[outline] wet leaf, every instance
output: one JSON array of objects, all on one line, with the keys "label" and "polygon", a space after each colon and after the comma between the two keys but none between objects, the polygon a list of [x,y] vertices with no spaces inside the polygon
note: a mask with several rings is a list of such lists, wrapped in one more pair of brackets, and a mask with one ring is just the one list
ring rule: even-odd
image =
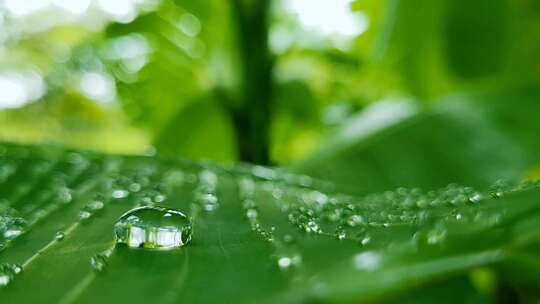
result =
[{"label": "wet leaf", "polygon": [[[147,157],[109,156],[87,152],[66,151],[58,148],[2,145],[0,149],[0,215],[2,233],[0,259],[3,269],[15,269],[21,264],[22,271],[10,272],[8,281],[0,290],[1,302],[33,303],[38,302],[73,303],[119,302],[143,303],[150,299],[156,303],[184,302],[189,303],[231,302],[242,303],[304,302],[311,300],[326,302],[354,302],[385,299],[428,283],[437,278],[445,278],[479,266],[486,266],[509,260],[514,252],[522,252],[539,240],[539,233],[528,224],[540,216],[539,191],[535,182],[518,187],[499,185],[485,192],[453,185],[428,193],[417,189],[405,189],[359,197],[326,192],[327,183],[304,176],[258,166],[221,167],[206,163],[195,163]],[[190,244],[172,250],[136,249],[115,242],[114,226],[121,215],[138,206],[161,206],[178,210],[186,214],[194,225]]]}]

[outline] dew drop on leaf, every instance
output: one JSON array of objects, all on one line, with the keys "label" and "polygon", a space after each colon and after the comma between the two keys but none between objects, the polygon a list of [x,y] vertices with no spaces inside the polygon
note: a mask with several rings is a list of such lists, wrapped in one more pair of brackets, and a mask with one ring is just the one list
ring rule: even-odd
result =
[{"label": "dew drop on leaf", "polygon": [[368,235],[366,236],[361,239],[360,238],[360,243],[361,245],[366,246],[371,241],[371,237]]},{"label": "dew drop on leaf", "polygon": [[92,215],[93,214],[85,210],[81,210],[83,211],[80,211],[78,217],[80,218],[78,219],[83,221],[89,219]]},{"label": "dew drop on leaf", "polygon": [[293,256],[283,256],[278,258],[277,262],[280,269],[285,270],[289,269],[298,265],[301,263],[301,258],[299,255],[295,255]]},{"label": "dew drop on leaf", "polygon": [[469,200],[469,202],[474,204],[475,203],[479,203],[482,199],[482,197],[480,193],[475,193],[471,195],[468,200]]},{"label": "dew drop on leaf", "polygon": [[107,257],[105,254],[101,253],[95,255],[90,259],[90,263],[92,267],[92,268],[99,272],[103,271],[107,265]]},{"label": "dew drop on leaf", "polygon": [[345,239],[347,235],[346,236],[346,231],[344,230],[338,230],[336,234],[337,239],[339,240],[343,240]]},{"label": "dew drop on leaf", "polygon": [[55,235],[54,239],[57,241],[62,241],[65,237],[65,233],[61,231],[59,231],[55,233]]},{"label": "dew drop on leaf", "polygon": [[500,198],[504,196],[504,192],[500,191],[501,190],[497,190],[493,192],[492,191],[491,196],[494,198]]},{"label": "dew drop on leaf", "polygon": [[447,233],[447,228],[443,226],[439,225],[427,233],[427,242],[429,245],[433,245],[438,244],[442,242],[446,239]]},{"label": "dew drop on leaf", "polygon": [[154,202],[159,203],[163,202],[164,200],[165,202],[166,196],[162,194],[157,194],[154,198]]},{"label": "dew drop on leaf", "polygon": [[128,188],[129,188],[129,191],[134,192],[139,192],[141,189],[141,185],[138,183],[134,183],[130,184]]},{"label": "dew drop on leaf", "polygon": [[289,243],[289,244],[294,242],[294,237],[291,235],[287,234],[283,236],[283,240],[285,243]]},{"label": "dew drop on leaf", "polygon": [[21,266],[17,264],[0,264],[0,287],[6,286],[8,284],[12,281],[15,276],[16,275],[22,271],[22,266]]},{"label": "dew drop on leaf", "polygon": [[320,233],[321,231],[320,227],[319,226],[315,221],[311,220],[309,220],[304,226],[305,231],[309,233]]},{"label": "dew drop on leaf", "polygon": [[184,214],[178,210],[159,207],[146,206],[133,209],[121,216],[115,225],[116,242],[120,244],[125,244],[130,247],[137,248],[160,249],[168,249],[177,248],[185,245],[191,241],[192,224],[189,218]]},{"label": "dew drop on leaf", "polygon": [[59,201],[66,204],[71,202],[73,198],[72,197],[72,193],[70,189],[68,188],[62,187],[64,188],[60,188],[57,195],[58,195],[58,197]]},{"label": "dew drop on leaf", "polygon": [[18,216],[18,213],[13,209],[8,207],[4,210],[0,210],[0,244],[4,240],[10,240],[15,238],[24,232],[27,226],[26,220]]},{"label": "dew drop on leaf", "polygon": [[256,219],[258,215],[258,213],[256,209],[248,209],[246,212],[246,217],[249,219]]},{"label": "dew drop on leaf", "polygon": [[363,221],[363,220],[362,216],[358,215],[353,215],[347,220],[347,224],[352,227],[356,226],[362,223]]},{"label": "dew drop on leaf", "polygon": [[371,251],[367,251],[356,255],[354,257],[354,265],[357,270],[364,271],[375,271],[379,266],[381,261],[381,257],[380,255],[376,253]]},{"label": "dew drop on leaf", "polygon": [[111,195],[111,196],[116,199],[121,199],[126,197],[130,194],[129,193],[127,190],[121,189],[116,189],[115,191],[114,189]]}]

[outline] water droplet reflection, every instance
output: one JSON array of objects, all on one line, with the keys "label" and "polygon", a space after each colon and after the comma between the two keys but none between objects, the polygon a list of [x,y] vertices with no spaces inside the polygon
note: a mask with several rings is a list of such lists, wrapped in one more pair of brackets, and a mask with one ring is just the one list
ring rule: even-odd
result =
[{"label": "water droplet reflection", "polygon": [[178,210],[159,207],[145,206],[133,209],[122,215],[115,225],[116,242],[120,244],[125,244],[130,247],[137,248],[162,249],[168,249],[177,248],[185,245],[191,241],[192,225],[188,217]]}]

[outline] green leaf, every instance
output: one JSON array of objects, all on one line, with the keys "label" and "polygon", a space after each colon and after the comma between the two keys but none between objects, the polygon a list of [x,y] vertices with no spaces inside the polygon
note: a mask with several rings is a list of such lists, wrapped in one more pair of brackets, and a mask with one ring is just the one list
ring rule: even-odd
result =
[{"label": "green leaf", "polygon": [[465,79],[492,76],[502,72],[509,60],[513,45],[513,13],[511,1],[505,0],[478,0],[473,2],[464,0],[448,1],[448,6],[443,27],[443,41],[449,67],[457,76]]},{"label": "green leaf", "polygon": [[335,182],[337,190],[357,194],[388,190],[399,187],[421,187],[425,189],[435,189],[451,183],[463,184],[478,187],[486,187],[500,179],[516,180],[524,175],[529,164],[525,153],[514,141],[497,130],[490,121],[486,119],[476,107],[460,103],[443,103],[430,110],[422,110],[412,103],[392,103],[388,102],[375,105],[345,123],[342,131],[323,144],[323,149],[304,162],[297,165],[295,170],[313,176]]},{"label": "green leaf", "polygon": [[537,101],[540,99],[540,86],[538,81],[533,82],[524,83],[507,88],[500,88],[488,92],[468,91],[453,94],[445,99],[445,102],[453,102],[458,100],[477,105],[483,111],[482,115],[491,119],[496,127],[502,130],[512,138],[517,144],[525,149],[532,162],[538,162],[540,159],[537,152],[540,148],[540,143],[537,135],[540,129],[537,123],[537,115],[534,114],[540,112],[540,106]]},{"label": "green leaf", "polygon": [[445,11],[445,1],[414,0],[410,1],[396,0],[387,0],[373,52],[373,59],[377,62],[390,64],[392,68],[400,73],[409,93],[428,99],[448,90],[448,81],[441,56],[440,46],[441,32],[441,16]]},{"label": "green leaf", "polygon": [[230,161],[236,158],[234,132],[229,120],[218,101],[209,96],[205,96],[197,99],[179,110],[161,132],[156,137],[154,144],[158,152],[163,155],[182,157],[190,159],[209,159],[217,161]]},{"label": "green leaf", "polygon": [[[179,112],[192,101],[201,96],[210,94],[216,87],[229,90],[235,87],[237,68],[232,57],[236,50],[235,44],[231,42],[233,32],[228,25],[230,21],[228,12],[229,6],[227,2],[219,1],[206,1],[202,3],[193,3],[189,1],[163,1],[155,10],[139,16],[132,22],[125,24],[112,24],[105,29],[106,40],[98,42],[98,47],[106,50],[102,53],[107,54],[107,45],[112,45],[111,49],[117,49],[132,45],[128,43],[117,43],[120,39],[135,38],[147,44],[147,54],[137,57],[124,59],[114,58],[119,56],[103,56],[106,63],[118,80],[117,84],[119,96],[123,106],[131,121],[146,128],[153,139],[175,119],[174,114]],[[135,71],[130,68],[130,60],[134,61]],[[196,155],[200,158],[207,155]],[[123,57],[130,57],[129,53]],[[136,49],[136,45],[131,47]]]},{"label": "green leaf", "polygon": [[[4,276],[0,296],[2,303],[97,303],[101,302],[156,303],[213,303],[217,302],[260,303],[321,301],[326,302],[359,302],[382,299],[473,268],[502,261],[539,240],[539,231],[520,224],[538,218],[540,192],[534,183],[519,191],[513,188],[496,188],[493,195],[455,186],[427,193],[412,189],[371,195],[362,198],[324,192],[325,184],[305,176],[298,176],[264,167],[243,166],[227,168],[212,165],[145,157],[108,156],[86,152],[65,151],[57,148],[2,145],[0,149],[0,227],[4,248],[0,253],[3,272],[14,264],[22,265],[22,273]],[[154,203],[189,213],[193,222],[193,242],[184,247],[168,251],[131,249],[123,245],[114,246],[113,226],[120,215],[138,205]],[[91,267],[90,258],[101,252],[109,255],[101,272]],[[56,238],[58,230],[64,233],[64,238]],[[102,207],[96,207],[95,200],[103,202]]]}]

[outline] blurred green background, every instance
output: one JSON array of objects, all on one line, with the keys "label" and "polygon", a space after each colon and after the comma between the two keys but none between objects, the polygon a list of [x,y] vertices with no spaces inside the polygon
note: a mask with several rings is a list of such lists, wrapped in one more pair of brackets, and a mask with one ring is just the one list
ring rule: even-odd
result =
[{"label": "blurred green background", "polygon": [[[535,0],[385,0],[275,0],[205,0],[1,0],[0,5],[0,140],[28,143],[54,143],[79,148],[126,154],[158,154],[223,162],[244,161],[285,166],[316,158],[341,137],[356,136],[386,127],[418,112],[428,111],[442,104],[466,104],[472,106],[461,112],[467,129],[475,130],[475,120],[487,120],[492,128],[526,151],[538,151],[540,80],[540,2]],[[531,164],[539,160],[530,152]],[[392,147],[399,156],[400,145]],[[429,123],[424,132],[431,132]]]}]

